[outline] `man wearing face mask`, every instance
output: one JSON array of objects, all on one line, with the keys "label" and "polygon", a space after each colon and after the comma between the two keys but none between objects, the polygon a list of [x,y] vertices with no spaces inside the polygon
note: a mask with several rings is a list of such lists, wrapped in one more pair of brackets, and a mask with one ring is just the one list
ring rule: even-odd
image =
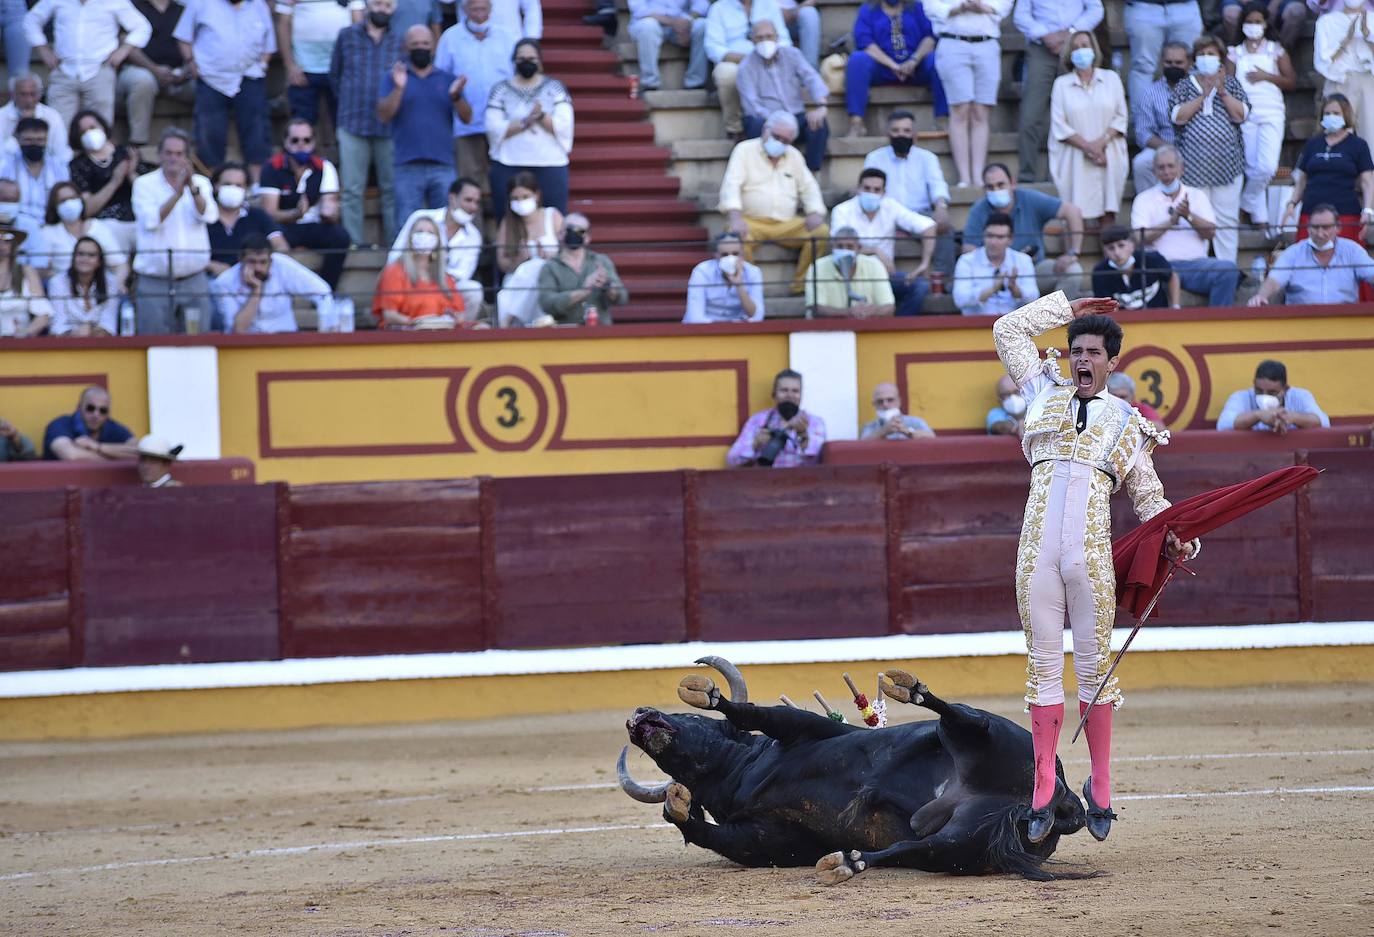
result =
[{"label": "man wearing face mask", "polygon": [[914,212],[930,217],[936,222],[937,239],[931,267],[948,277],[953,274],[955,248],[948,208],[950,193],[938,158],[934,153],[914,145],[914,113],[904,110],[895,110],[889,116],[887,122],[888,145],[868,153],[863,168],[881,169],[886,175],[886,195]]},{"label": "man wearing face mask", "polygon": [[1015,382],[1005,374],[998,380],[995,391],[999,401],[998,405],[989,410],[985,419],[985,430],[987,435],[996,435],[1021,436],[1026,403]]},{"label": "man wearing face mask", "polygon": [[389,243],[396,228],[393,151],[390,128],[379,120],[376,109],[377,92],[387,71],[401,56],[400,35],[391,26],[395,0],[368,0],[366,16],[362,22],[353,24],[338,33],[330,63],[330,82],[339,105],[336,132],[339,150],[341,191],[341,219],[354,245],[368,245],[364,227],[364,195],[370,169],[375,169],[382,210],[381,215],[384,236]]},{"label": "man wearing face mask", "polygon": [[792,42],[783,13],[775,0],[714,0],[707,14],[704,43],[707,57],[712,64],[712,79],[717,89],[726,134],[733,140],[741,139],[743,128],[740,100],[737,85],[738,67],[753,50],[753,43],[750,37],[753,26],[763,20],[771,21],[780,46],[791,46]]},{"label": "man wearing face mask", "polygon": [[727,465],[734,467],[754,466],[783,468],[817,464],[826,438],[826,426],[820,416],[801,409],[803,385],[801,373],[791,369],[783,369],[775,377],[771,396],[775,406],[750,415],[726,456]]},{"label": "man wearing face mask", "polygon": [[483,247],[480,216],[482,195],[480,185],[475,179],[460,177],[450,187],[447,206],[443,209],[419,210],[407,219],[392,246],[387,263],[399,263],[410,240],[410,233],[418,219],[428,218],[438,226],[445,245],[445,270],[453,279],[462,297],[468,318],[476,318],[483,306],[484,292],[475,275]]},{"label": "man wearing face mask", "polygon": [[1100,240],[1106,257],[1093,268],[1093,294],[1115,299],[1121,309],[1131,310],[1154,308],[1180,308],[1180,284],[1167,259],[1154,251],[1137,247],[1129,230],[1118,224],[1103,229]]},{"label": "man wearing face mask", "polygon": [[1288,386],[1286,365],[1278,360],[1264,360],[1257,365],[1252,388],[1236,391],[1228,398],[1217,421],[1217,431],[1242,430],[1270,432],[1280,435],[1303,428],[1330,427],[1330,420],[1308,389]]},{"label": "man wearing face mask", "polygon": [[10,101],[0,108],[0,146],[4,151],[17,150],[17,141],[13,138],[19,120],[26,117],[36,117],[44,121],[49,127],[48,142],[49,158],[64,166],[73,158],[68,138],[69,125],[64,123],[60,113],[41,101],[44,89],[42,81],[37,75],[20,73],[10,76],[8,83]]},{"label": "man wearing face mask", "polygon": [[682,321],[686,324],[701,324],[727,322],[762,321],[765,315],[762,275],[759,268],[743,260],[743,245],[739,235],[731,231],[725,231],[716,237],[716,258],[699,263],[693,270],[688,281],[686,312]]},{"label": "man wearing face mask", "polygon": [[611,307],[628,302],[628,292],[620,279],[614,263],[607,257],[590,249],[590,221],[581,213],[570,213],[564,220],[563,244],[557,256],[545,263],[539,273],[539,301],[542,311],[560,323],[590,324],[586,321],[588,310],[595,308],[598,325],[612,325]]},{"label": "man wearing face mask", "polygon": [[29,218],[36,224],[41,224],[45,214],[48,194],[55,184],[69,180],[68,165],[55,163],[48,154],[47,145],[49,129],[47,123],[35,117],[27,117],[20,120],[16,128],[17,148],[0,153],[0,178],[15,179],[19,189],[17,214]]},{"label": "man wearing face mask", "polygon": [[350,241],[349,234],[339,222],[340,213],[339,176],[333,164],[315,153],[315,130],[309,121],[299,117],[288,121],[283,140],[283,151],[273,156],[263,167],[259,186],[261,207],[278,223],[292,248],[305,248],[321,252],[320,273],[333,290],[338,290]]},{"label": "man wearing face mask", "polygon": [[[1006,214],[1013,220],[1011,249],[1024,253],[1031,259],[1036,273],[1037,296],[1056,288],[1071,296],[1079,295],[1086,287],[1079,257],[1083,239],[1083,216],[1079,208],[1066,200],[1017,185],[1008,167],[1001,163],[991,163],[985,170],[983,176],[984,197],[970,208],[963,234],[962,253],[969,254],[983,245],[983,228],[994,213]],[[1057,259],[1048,257],[1045,235],[1045,227],[1057,218],[1066,232],[1060,236],[1065,249]]]},{"label": "man wearing face mask", "polygon": [[858,233],[851,226],[835,229],[832,249],[829,255],[819,258],[806,279],[805,291],[808,314],[815,317],[856,318],[888,317],[894,314],[895,300],[886,268],[877,257],[860,252]]},{"label": "man wearing face mask", "polygon": [[[936,225],[933,220],[909,210],[886,195],[886,175],[880,169],[866,168],[860,173],[858,194],[853,198],[836,206],[832,211],[830,222],[831,229],[852,228],[858,232],[861,252],[877,257],[888,271],[896,304],[896,316],[911,316],[919,314],[930,286],[925,276],[930,267],[935,249]],[[921,260],[909,273],[898,271],[895,263],[898,229],[922,239]]]},{"label": "man wearing face mask", "polygon": [[463,16],[460,22],[445,31],[439,41],[436,53],[436,67],[456,74],[463,73],[468,78],[463,95],[473,108],[474,117],[467,121],[455,114],[453,121],[455,165],[460,176],[478,180],[489,189],[489,144],[486,136],[483,112],[493,87],[515,74],[510,52],[520,36],[512,35],[493,22],[493,0],[462,0]]},{"label": "man wearing face mask", "polygon": [[1374,262],[1365,248],[1354,241],[1339,236],[1340,221],[1336,208],[1328,203],[1313,207],[1309,214],[1307,238],[1285,249],[1248,305],[1254,307],[1270,304],[1281,291],[1286,305],[1325,304],[1351,304],[1359,302],[1359,286],[1361,282],[1374,284]]},{"label": "man wearing face mask", "polygon": [[1146,88],[1142,98],[1131,102],[1131,123],[1139,151],[1131,163],[1136,194],[1143,192],[1155,184],[1154,155],[1157,147],[1176,144],[1176,135],[1168,103],[1171,90],[1188,75],[1190,61],[1188,45],[1180,42],[1170,42],[1165,45],[1162,52],[1160,76]]},{"label": "man wearing face mask", "polygon": [[876,418],[862,426],[858,437],[862,441],[873,441],[877,440],[900,441],[922,438],[934,438],[936,434],[922,417],[902,414],[899,390],[895,384],[885,382],[877,385],[873,391],[872,404],[876,413]]},{"label": "man wearing face mask", "polygon": [[778,110],[785,110],[796,118],[800,131],[794,143],[805,153],[807,166],[814,172],[821,170],[829,135],[825,104],[829,91],[823,79],[795,47],[778,45],[778,32],[769,20],[760,20],[752,28],[753,50],[739,65],[736,81],[743,117],[744,138],[749,140],[760,135],[768,115]]}]

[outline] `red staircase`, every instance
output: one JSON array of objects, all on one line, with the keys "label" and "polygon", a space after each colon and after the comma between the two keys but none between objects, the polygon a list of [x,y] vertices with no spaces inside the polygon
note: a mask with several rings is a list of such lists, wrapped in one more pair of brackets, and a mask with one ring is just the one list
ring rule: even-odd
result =
[{"label": "red staircase", "polygon": [[546,73],[564,82],[573,98],[576,115],[575,141],[570,170],[570,209],[585,213],[592,220],[594,247],[612,258],[632,297],[629,305],[615,312],[616,322],[679,321],[684,312],[686,285],[692,267],[706,256],[703,246],[709,235],[699,223],[699,207],[679,197],[680,182],[668,173],[670,150],[655,144],[653,128],[643,101],[629,98],[629,80],[620,74],[617,56],[603,47],[603,30],[582,24],[581,18],[591,10],[587,0],[543,0],[544,22],[543,48]]}]

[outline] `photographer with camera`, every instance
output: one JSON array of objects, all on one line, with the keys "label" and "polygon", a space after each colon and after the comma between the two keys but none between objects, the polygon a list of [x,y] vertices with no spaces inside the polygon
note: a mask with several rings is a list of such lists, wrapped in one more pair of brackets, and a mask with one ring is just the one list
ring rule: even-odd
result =
[{"label": "photographer with camera", "polygon": [[775,407],[754,414],[746,421],[737,439],[727,454],[727,463],[733,467],[759,466],[783,468],[817,464],[825,439],[825,427],[822,418],[801,410],[802,390],[802,374],[785,368],[774,379],[772,395]]}]

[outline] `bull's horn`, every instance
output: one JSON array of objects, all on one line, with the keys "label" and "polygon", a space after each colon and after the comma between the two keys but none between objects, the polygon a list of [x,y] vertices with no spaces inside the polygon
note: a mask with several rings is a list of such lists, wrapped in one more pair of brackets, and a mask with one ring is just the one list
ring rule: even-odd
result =
[{"label": "bull's horn", "polygon": [[617,770],[619,783],[623,791],[632,798],[643,803],[656,804],[662,803],[666,800],[668,788],[672,782],[666,781],[653,785],[644,785],[636,781],[630,776],[627,766],[627,757],[629,749],[628,744],[622,750],[617,763]]},{"label": "bull's horn", "polygon": [[729,685],[731,702],[738,704],[748,703],[748,692],[745,680],[737,667],[724,658],[716,656],[706,656],[696,660],[696,663],[709,666],[717,670],[723,675]]}]

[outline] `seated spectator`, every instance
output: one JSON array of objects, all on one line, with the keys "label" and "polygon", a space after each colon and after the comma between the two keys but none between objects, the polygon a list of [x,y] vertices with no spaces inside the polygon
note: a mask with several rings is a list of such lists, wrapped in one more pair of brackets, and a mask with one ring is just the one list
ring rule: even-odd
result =
[{"label": "seated spectator", "polygon": [[1248,96],[1237,80],[1227,75],[1222,66],[1225,53],[1220,40],[1209,34],[1195,40],[1193,52],[1194,72],[1171,90],[1169,107],[1178,135],[1178,147],[1184,163],[1183,183],[1205,192],[1212,207],[1214,224],[1213,249],[1217,259],[1236,263],[1239,243],[1239,207],[1244,178],[1244,149],[1240,126],[1249,116],[1250,106]]},{"label": "seated spectator", "polygon": [[1101,242],[1105,256],[1092,270],[1092,295],[1114,298],[1123,310],[1132,310],[1150,308],[1180,308],[1180,283],[1168,260],[1159,253],[1136,245],[1129,230],[1123,226],[1114,225],[1102,230]]},{"label": "seated spectator", "polygon": [[760,136],[768,115],[780,110],[793,114],[800,129],[794,143],[805,153],[807,166],[814,172],[819,171],[824,160],[829,133],[826,117],[826,100],[830,91],[818,71],[807,63],[797,48],[780,46],[777,41],[777,32],[771,21],[764,19],[754,23],[751,35],[754,41],[754,50],[739,64],[736,81],[743,117],[743,138],[750,139]]},{"label": "seated spectator", "polygon": [[128,123],[130,145],[139,149],[150,143],[154,106],[159,97],[175,100],[186,105],[194,104],[196,86],[174,32],[185,6],[178,0],[132,0],[133,6],[151,25],[151,37],[145,47],[131,49],[119,73],[115,91],[117,100],[122,102]]},{"label": "seated spectator", "polygon": [[1190,64],[1190,47],[1183,42],[1169,42],[1164,46],[1160,63],[1161,73],[1152,83],[1146,86],[1142,97],[1131,99],[1131,121],[1139,151],[1131,162],[1135,193],[1143,192],[1155,184],[1154,167],[1154,152],[1159,146],[1176,144],[1176,132],[1170,115],[1169,98],[1173,88],[1187,78]]},{"label": "seated spectator", "polygon": [[1128,99],[1133,102],[1144,99],[1146,89],[1157,73],[1161,53],[1166,43],[1182,43],[1189,48],[1203,31],[1202,15],[1197,0],[1183,0],[1169,4],[1157,4],[1135,0],[1131,0],[1125,6],[1124,25],[1129,44],[1130,71],[1128,77]]},{"label": "seated spectator", "polygon": [[31,461],[37,459],[37,453],[33,442],[27,437],[20,433],[14,425],[0,416],[0,462]]},{"label": "seated spectator", "polygon": [[941,24],[935,65],[951,110],[949,129],[950,148],[961,186],[970,186],[983,177],[989,140],[989,112],[996,105],[1001,73],[1001,22],[1011,12],[1012,0],[924,0],[925,13]]},{"label": "seated spectator", "polygon": [[[745,241],[745,260],[751,260],[754,243],[769,241],[800,252],[791,290],[795,295],[803,291],[803,279],[813,260],[816,242],[823,243],[829,233],[824,214],[825,208],[819,185],[799,152],[791,145],[798,133],[798,122],[789,111],[776,111],[767,119],[761,139],[744,141],[734,146],[721,183],[718,210],[727,215],[730,228]],[[798,202],[805,214],[797,215]]]},{"label": "seated spectator", "polygon": [[775,406],[751,415],[744,424],[737,439],[727,453],[726,463],[733,467],[760,466],[781,468],[817,464],[826,438],[824,422],[820,416],[802,410],[802,374],[785,368],[774,377],[772,396]]},{"label": "seated spectator", "polygon": [[175,333],[179,311],[183,330],[207,331],[211,321],[210,283],[205,273],[211,255],[207,226],[219,217],[210,180],[191,171],[188,134],[176,127],[165,129],[158,145],[159,169],[139,177],[133,184],[133,208],[138,227],[134,268],[136,274],[135,301],[138,335]]},{"label": "seated spectator", "polygon": [[818,0],[777,0],[777,4],[783,15],[788,34],[802,53],[806,61],[814,68],[819,67],[821,35],[821,17],[817,6]]},{"label": "seated spectator", "polygon": [[1263,360],[1257,367],[1252,388],[1235,391],[1227,400],[1217,421],[1217,430],[1248,430],[1273,432],[1281,435],[1295,429],[1331,426],[1329,417],[1321,410],[1313,394],[1306,389],[1288,386],[1286,365],[1276,360]]},{"label": "seated spectator", "polygon": [[264,237],[275,252],[289,252],[290,246],[277,224],[263,209],[247,204],[248,180],[246,169],[242,163],[228,162],[219,167],[211,177],[218,218],[207,227],[211,254],[208,269],[211,276],[218,277],[239,261],[244,244],[249,237]]},{"label": "seated spectator", "polygon": [[122,285],[127,279],[127,256],[122,252],[119,238],[102,220],[83,218],[84,203],[75,185],[70,182],[60,182],[52,187],[45,214],[45,226],[41,229],[39,244],[30,251],[31,260],[44,278],[66,272],[71,266],[74,248],[79,238],[88,237],[98,242],[111,273]]},{"label": "seated spectator", "polygon": [[[1264,226],[1269,224],[1267,188],[1278,167],[1281,146],[1287,127],[1284,93],[1296,89],[1294,68],[1284,48],[1268,33],[1266,0],[1249,0],[1244,8],[1243,21],[1244,40],[1228,49],[1227,69],[1239,82],[1249,99],[1251,110],[1241,127],[1245,164],[1245,181],[1243,185],[1240,206],[1249,216],[1252,224]],[[1295,0],[1289,0],[1284,9],[1299,11],[1299,25],[1305,16],[1304,7]]]},{"label": "seated spectator", "polygon": [[[63,126],[69,126],[76,113],[87,108],[97,111],[109,122],[113,122],[116,72],[132,49],[144,47],[151,37],[151,26],[128,0],[115,0],[97,5],[64,3],[57,0],[40,0],[27,14],[24,21],[25,36],[49,70],[48,102],[62,115]],[[51,22],[53,41],[51,46],[44,32]]]},{"label": "seated spectator", "polygon": [[409,234],[416,221],[426,217],[435,223],[444,245],[444,266],[462,296],[467,320],[476,320],[480,315],[484,299],[483,286],[474,279],[483,248],[481,212],[482,192],[479,181],[464,177],[456,180],[450,188],[448,206],[442,209],[417,211],[407,219],[390,251],[388,263],[399,261],[409,242]]},{"label": "seated spectator", "polygon": [[1114,371],[1108,376],[1106,384],[1108,392],[1131,405],[1160,430],[1166,429],[1163,419],[1154,407],[1136,398],[1136,385],[1134,379],[1122,371]]},{"label": "seated spectator", "polygon": [[709,0],[630,0],[629,7],[630,16],[629,33],[637,47],[640,91],[652,91],[662,88],[658,62],[663,42],[668,41],[689,50],[689,61],[682,88],[690,90],[704,87],[707,76],[707,60],[705,48],[706,17],[709,7]]},{"label": "seated spectator", "polygon": [[1374,11],[1368,3],[1344,0],[1319,16],[1315,24],[1313,44],[1313,68],[1326,80],[1321,93],[1327,98],[1337,94],[1344,95],[1353,106],[1353,115],[1347,115],[1347,127],[1363,131],[1367,135],[1374,133]]},{"label": "seated spectator", "polygon": [[1025,68],[1020,98],[1018,148],[1019,155],[1018,182],[1029,183],[1046,180],[1041,157],[1046,148],[1051,116],[1044,104],[1052,93],[1054,83],[1064,70],[1062,56],[1073,32],[1092,31],[1101,23],[1104,13],[1101,0],[1018,0],[1013,11],[1013,22],[1026,41]]},{"label": "seated spectator", "polygon": [[564,219],[558,209],[544,206],[538,179],[533,173],[519,173],[508,182],[505,203],[510,209],[501,220],[497,233],[497,267],[504,274],[502,288],[497,297],[497,324],[503,327],[530,325],[539,316],[538,291],[539,273],[545,261],[556,255],[562,240]]},{"label": "seated spectator", "polygon": [[1365,248],[1354,241],[1339,236],[1340,224],[1336,209],[1330,205],[1317,205],[1310,213],[1306,238],[1283,250],[1248,306],[1268,305],[1282,291],[1285,305],[1359,303],[1360,283],[1374,284],[1374,262]]},{"label": "seated spectator", "polygon": [[891,316],[894,312],[895,302],[888,271],[877,257],[860,252],[858,233],[850,226],[833,231],[833,245],[830,253],[816,261],[812,270],[807,273],[805,284],[805,301],[809,316],[863,318]]},{"label": "seated spectator", "polygon": [[18,213],[28,217],[41,224],[45,213],[50,189],[59,182],[69,180],[68,164],[57,162],[48,155],[47,148],[49,129],[47,123],[37,117],[26,117],[19,120],[16,127],[17,150],[6,150],[0,154],[0,179],[11,179],[17,182],[20,192],[18,200]]},{"label": "seated spectator", "polygon": [[22,212],[20,185],[13,179],[0,174],[0,229],[23,236],[18,245],[18,259],[25,263],[31,263],[30,250],[37,245],[44,215],[33,216]]},{"label": "seated spectator", "polygon": [[765,308],[762,274],[759,268],[743,259],[743,245],[739,235],[732,231],[725,231],[716,237],[716,258],[699,263],[689,276],[684,324],[697,324],[747,321],[756,322],[764,320]]},{"label": "seated spectator", "polygon": [[107,460],[122,460],[135,458],[135,447],[130,441],[134,433],[111,417],[112,404],[109,392],[104,387],[93,386],[83,389],[75,412],[57,417],[47,424],[44,435],[43,458],[48,460],[101,462]]},{"label": "seated spectator", "polygon": [[[1029,188],[1022,189],[1016,184],[1007,165],[995,163],[988,166],[983,176],[985,196],[970,208],[963,234],[963,252],[970,252],[983,245],[983,231],[988,218],[995,213],[1007,214],[1013,221],[1012,250],[1024,253],[1032,260],[1036,274],[1038,295],[1062,289],[1070,299],[1082,295],[1086,285],[1079,256],[1082,247],[1083,223],[1081,211],[1070,202]],[[1065,249],[1058,258],[1049,258],[1045,242],[1045,225],[1059,218],[1066,228]]]},{"label": "seated spectator", "polygon": [[57,336],[90,337],[106,337],[118,334],[119,306],[124,294],[120,279],[107,265],[101,244],[90,236],[81,236],[76,240],[65,270],[54,275],[47,282],[47,293],[52,309],[51,334]]},{"label": "seated spectator", "polygon": [[174,30],[190,75],[196,79],[193,130],[197,157],[205,166],[216,167],[224,162],[231,113],[237,129],[240,147],[252,181],[256,183],[261,165],[270,155],[270,116],[266,92],[266,68],[277,49],[271,10],[266,2],[237,5],[219,0],[185,0],[185,9]]},{"label": "seated spectator", "polygon": [[11,75],[8,82],[10,101],[0,108],[0,152],[18,151],[18,143],[15,137],[18,123],[22,118],[33,117],[43,121],[48,127],[49,133],[47,138],[48,158],[57,164],[66,165],[73,156],[68,144],[67,129],[68,125],[57,110],[41,101],[44,89],[41,78],[33,74],[21,73]]},{"label": "seated spectator", "polygon": [[1034,265],[1027,253],[1011,248],[1013,224],[1011,216],[999,212],[990,216],[984,224],[982,235],[983,246],[961,256],[956,265],[952,298],[963,315],[1000,315],[1013,310],[1039,297]]},{"label": "seated spectator", "polygon": [[947,276],[952,275],[955,249],[948,209],[950,194],[938,157],[934,153],[914,145],[914,116],[910,111],[898,110],[888,115],[887,126],[889,145],[870,152],[864,159],[864,168],[882,169],[886,176],[886,195],[912,211],[930,217],[936,222],[936,245],[931,263],[932,268]]},{"label": "seated spectator", "polygon": [[997,435],[1020,436],[1022,432],[1024,415],[1028,406],[1016,383],[1010,376],[1005,374],[998,380],[995,391],[999,401],[998,405],[989,410],[985,419],[985,430],[988,435]]},{"label": "seated spectator", "polygon": [[712,79],[717,91],[726,134],[733,140],[739,141],[743,132],[741,105],[736,82],[739,66],[754,49],[751,37],[753,25],[766,19],[774,25],[779,45],[790,46],[792,42],[784,16],[775,0],[751,0],[748,10],[741,0],[715,0],[708,11],[704,43],[707,56],[712,65]]},{"label": "seated spectator", "polygon": [[371,246],[364,228],[364,198],[370,171],[374,171],[380,196],[385,243],[391,241],[397,226],[394,187],[393,143],[390,131],[379,118],[376,106],[378,90],[387,71],[401,58],[401,33],[395,25],[396,0],[368,0],[366,21],[350,25],[337,36],[330,64],[330,82],[339,106],[335,130],[338,143],[342,195],[341,218],[355,246]]},{"label": "seated spectator", "polygon": [[315,128],[303,118],[293,118],[286,126],[283,151],[270,158],[262,169],[259,190],[261,207],[281,228],[286,241],[293,248],[307,248],[321,253],[320,273],[333,292],[338,290],[351,239],[340,221],[339,175],[333,164],[315,153]]},{"label": "seated spectator", "polygon": [[0,226],[0,337],[31,337],[42,334],[50,322],[50,307],[45,297],[41,279],[34,268],[24,258],[23,246],[27,238],[26,233]]},{"label": "seated spectator", "polygon": [[1208,306],[1221,307],[1233,305],[1241,273],[1234,262],[1208,256],[1208,243],[1217,232],[1207,191],[1182,183],[1184,164],[1178,150],[1169,144],[1155,149],[1156,186],[1137,194],[1132,204],[1131,228],[1141,236],[1143,246],[1151,247],[1168,261],[1183,289],[1208,297]]},{"label": "seated spectator", "polygon": [[541,0],[499,0],[493,7],[491,23],[494,27],[518,39],[525,38],[538,40],[542,37],[543,23]]},{"label": "seated spectator", "polygon": [[491,24],[492,0],[463,0],[463,21],[447,29],[439,40],[435,61],[437,67],[454,74],[463,74],[467,79],[463,92],[473,111],[472,119],[453,118],[454,152],[458,175],[479,181],[485,195],[490,186],[490,148],[485,131],[485,107],[493,87],[514,75],[511,53],[518,36],[513,36]]},{"label": "seated spectator", "polygon": [[274,7],[278,50],[287,79],[287,98],[291,115],[315,127],[320,123],[321,104],[329,116],[330,128],[337,129],[337,99],[330,81],[330,65],[335,45],[341,31],[361,20],[365,6],[363,0],[346,0],[346,4],[303,0],[276,0]]},{"label": "seated spectator", "polygon": [[[522,172],[529,172],[538,177],[545,203],[563,212],[567,210],[569,159],[573,145],[575,116],[571,97],[562,82],[542,74],[542,51],[537,40],[527,39],[517,42],[513,56],[516,75],[495,85],[486,106],[484,119],[490,150],[492,192],[504,191],[510,179]],[[504,214],[504,207],[498,201],[497,206]]]},{"label": "seated spectator", "polygon": [[274,253],[266,239],[255,234],[244,239],[239,262],[214,280],[214,293],[226,334],[265,334],[294,332],[298,330],[293,304],[296,298],[308,299],[315,307],[322,324],[333,315],[333,302],[328,284],[319,276],[288,255]]},{"label": "seated spectator", "polygon": [[[1374,164],[1368,142],[1354,133],[1353,109],[1345,95],[1337,94],[1323,99],[1321,110],[1322,131],[1307,141],[1292,173],[1293,182],[1292,193],[1283,214],[1283,225],[1287,225],[1300,204],[1328,204],[1334,206],[1340,215],[1342,237],[1364,240],[1374,222]],[[1308,213],[1299,217],[1298,238],[1306,236]]]},{"label": "seated spectator", "polygon": [[586,325],[588,312],[595,308],[598,325],[612,325],[611,306],[626,304],[629,295],[611,259],[590,249],[590,221],[581,213],[570,213],[565,220],[562,246],[558,254],[543,265],[539,275],[539,304],[542,312],[560,323],[578,323]]},{"label": "seated spectator", "polygon": [[1301,40],[1303,30],[1308,18],[1308,11],[1305,4],[1296,0],[1274,4],[1261,2],[1258,8],[1261,18],[1251,16],[1251,8],[1255,6],[1254,0],[1221,0],[1222,21],[1221,33],[1228,45],[1235,45],[1241,42],[1245,26],[1253,23],[1264,26],[1266,31],[1276,31],[1278,39],[1284,48],[1296,50]]},{"label": "seated spectator", "polygon": [[852,34],[855,51],[846,61],[845,94],[849,123],[848,136],[867,136],[866,118],[870,88],[880,85],[901,84],[929,87],[932,93],[935,117],[948,117],[949,108],[941,81],[936,71],[936,35],[920,3],[915,0],[868,0],[858,10]]},{"label": "seated spectator", "polygon": [[[889,275],[898,316],[918,315],[931,285],[925,276],[930,267],[935,248],[936,223],[931,219],[911,211],[886,195],[886,175],[881,169],[867,168],[860,173],[858,194],[853,198],[836,206],[832,211],[830,225],[832,232],[848,227],[858,232],[860,252],[879,258]],[[922,237],[922,255],[920,263],[907,274],[897,270],[895,260],[898,229],[910,235]]]},{"label": "seated spectator", "polygon": [[399,259],[391,261],[382,271],[374,294],[373,313],[381,327],[385,329],[455,327],[467,320],[463,297],[454,279],[445,271],[439,229],[432,218],[422,216],[410,224],[407,248]]},{"label": "seated spectator", "polygon": [[180,445],[173,446],[161,436],[146,435],[138,441],[136,448],[138,474],[143,487],[150,488],[179,487],[183,484],[173,478],[171,472],[174,463],[184,447]]},{"label": "seated spectator", "polygon": [[85,201],[85,216],[103,222],[117,238],[121,252],[132,253],[136,244],[137,230],[132,207],[132,185],[138,175],[155,167],[141,161],[136,146],[114,144],[109,124],[95,111],[87,110],[76,114],[69,135],[72,153],[78,154],[69,162],[69,176]]},{"label": "seated spectator", "polygon": [[864,441],[884,440],[900,441],[918,438],[932,438],[936,435],[923,418],[902,414],[899,390],[895,384],[884,382],[874,388],[872,403],[877,417],[863,426],[860,431],[859,440]]},{"label": "seated spectator", "polygon": [[1080,30],[1070,37],[1062,57],[1068,72],[1055,80],[1051,95],[1051,130],[1048,143],[1050,174],[1060,197],[1076,206],[1085,219],[1104,219],[1105,223],[1113,222],[1120,206],[1129,164],[1126,139],[1128,116],[1124,91],[1119,76],[1106,66],[1093,33]]}]

